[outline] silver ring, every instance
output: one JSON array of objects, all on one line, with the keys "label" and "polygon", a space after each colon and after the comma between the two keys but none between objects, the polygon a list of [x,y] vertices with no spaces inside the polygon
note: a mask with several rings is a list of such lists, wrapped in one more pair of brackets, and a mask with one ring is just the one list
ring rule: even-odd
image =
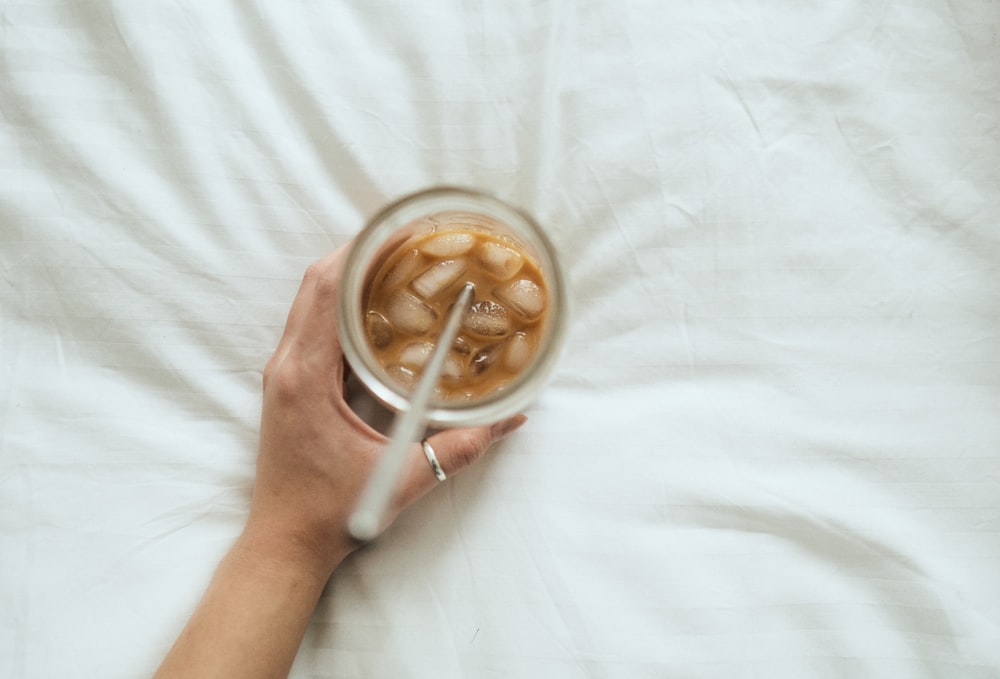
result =
[{"label": "silver ring", "polygon": [[435,475],[440,482],[446,480],[447,476],[440,464],[433,449],[426,438],[421,441],[422,449]]}]

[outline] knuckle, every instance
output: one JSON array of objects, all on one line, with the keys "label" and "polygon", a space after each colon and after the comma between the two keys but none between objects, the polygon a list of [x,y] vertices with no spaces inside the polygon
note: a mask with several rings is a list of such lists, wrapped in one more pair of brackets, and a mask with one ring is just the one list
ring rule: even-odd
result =
[{"label": "knuckle", "polygon": [[303,287],[311,286],[316,296],[323,299],[335,297],[339,286],[338,277],[323,260],[319,260],[308,265],[303,275]]},{"label": "knuckle", "polygon": [[308,265],[303,275],[303,282],[318,280],[321,276],[321,269],[320,262],[316,261]]},{"label": "knuckle", "polygon": [[262,374],[262,381],[264,390],[267,391],[277,375],[281,372],[286,361],[287,355],[287,351],[284,350],[283,343],[279,343],[279,345],[268,359],[264,367]]},{"label": "knuckle", "polygon": [[262,382],[264,390],[267,390],[275,370],[276,357],[272,356],[265,365],[262,374]]},{"label": "knuckle", "polygon": [[327,275],[325,270],[320,267],[316,264],[310,266],[316,267],[316,271],[312,275],[315,287],[315,293],[319,299],[330,299],[335,297],[339,286],[337,276]]},{"label": "knuckle", "polygon": [[298,361],[286,358],[281,364],[279,369],[276,365],[265,369],[265,389],[280,403],[287,403],[295,400],[301,392],[303,375],[303,371]]}]

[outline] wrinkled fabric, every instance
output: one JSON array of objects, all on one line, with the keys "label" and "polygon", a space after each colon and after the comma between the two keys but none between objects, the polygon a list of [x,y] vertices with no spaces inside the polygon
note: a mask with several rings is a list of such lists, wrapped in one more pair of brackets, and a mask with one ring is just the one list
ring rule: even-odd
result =
[{"label": "wrinkled fabric", "polygon": [[553,239],[574,291],[571,331],[561,363],[520,430],[475,467],[448,481],[331,579],[291,673],[305,677],[995,677],[1000,671],[1000,363],[1000,50],[997,6],[988,0],[814,3],[630,1],[157,3],[0,1],[0,677],[148,677],[167,650],[245,519],[256,451],[261,375],[306,265],[352,237],[378,208],[409,191],[441,183],[485,188],[534,214]]}]

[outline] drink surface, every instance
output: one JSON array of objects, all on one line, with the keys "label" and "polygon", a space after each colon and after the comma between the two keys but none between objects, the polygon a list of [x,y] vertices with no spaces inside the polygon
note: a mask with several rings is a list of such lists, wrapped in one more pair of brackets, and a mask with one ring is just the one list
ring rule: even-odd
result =
[{"label": "drink surface", "polygon": [[511,238],[476,229],[449,228],[414,237],[392,252],[374,275],[363,302],[366,338],[387,376],[405,390],[414,386],[425,363],[429,358],[459,289],[467,282],[475,284],[475,297],[446,360],[435,398],[442,401],[471,401],[500,390],[530,364],[545,330],[549,295],[537,263]]}]

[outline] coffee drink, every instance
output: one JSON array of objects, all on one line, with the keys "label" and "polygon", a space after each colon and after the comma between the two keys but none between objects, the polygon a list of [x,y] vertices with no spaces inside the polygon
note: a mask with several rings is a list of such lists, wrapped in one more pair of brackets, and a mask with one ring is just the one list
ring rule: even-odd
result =
[{"label": "coffee drink", "polygon": [[434,397],[440,401],[473,401],[501,390],[531,364],[546,329],[550,296],[538,263],[514,237],[457,220],[444,219],[436,230],[415,235],[388,254],[369,281],[362,302],[367,343],[387,377],[405,390],[414,386],[430,356],[459,290],[470,281],[475,287],[475,297],[462,322],[461,329],[448,354]]}]

